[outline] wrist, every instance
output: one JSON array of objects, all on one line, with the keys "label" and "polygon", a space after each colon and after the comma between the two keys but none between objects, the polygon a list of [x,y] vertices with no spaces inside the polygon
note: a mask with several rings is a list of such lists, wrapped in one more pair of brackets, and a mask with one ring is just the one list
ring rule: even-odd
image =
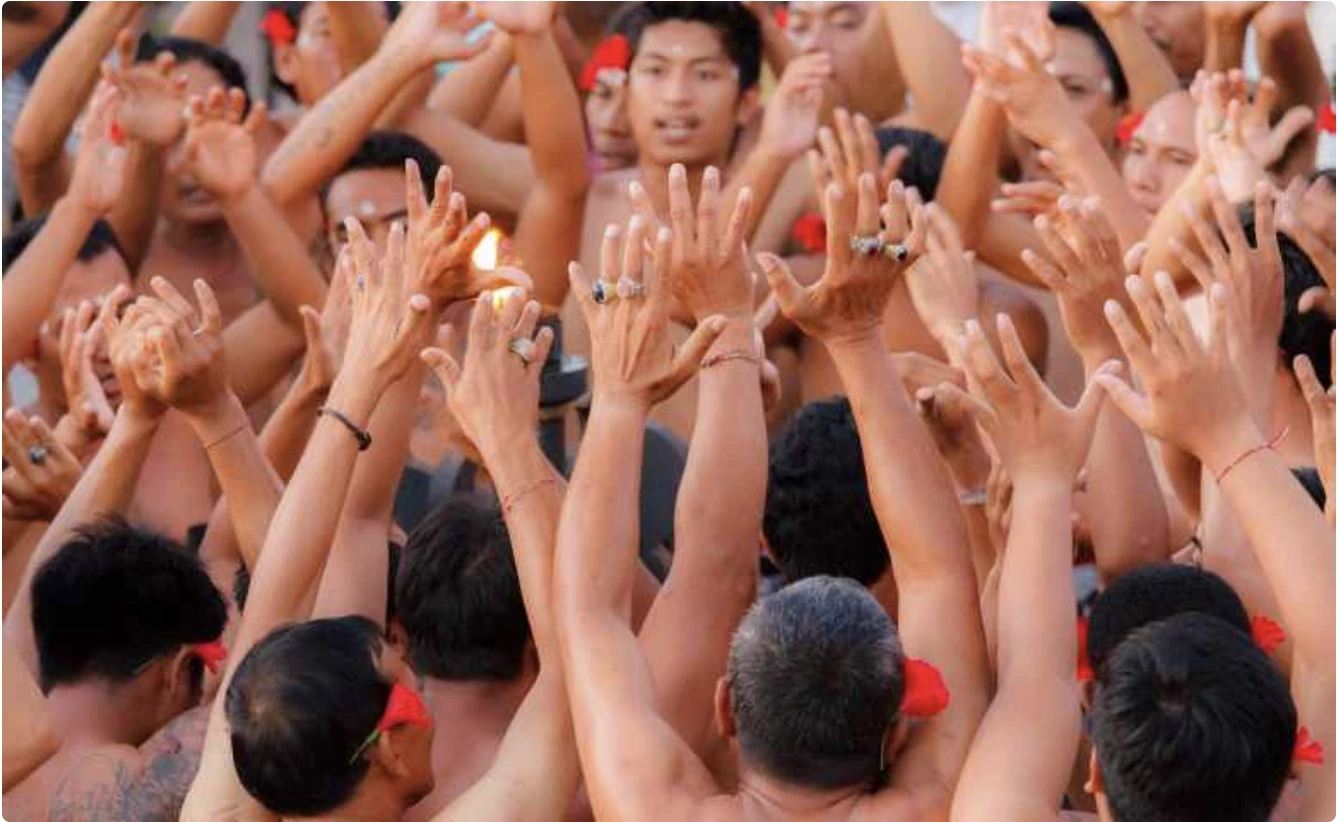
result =
[{"label": "wrist", "polygon": [[231,390],[225,390],[200,406],[179,409],[202,442],[212,442],[229,430],[236,428],[238,424],[248,421],[245,410],[240,401]]},{"label": "wrist", "polygon": [[218,199],[225,218],[229,219],[237,212],[245,210],[256,205],[258,197],[262,196],[254,176],[247,181],[246,186],[234,192],[212,192]]},{"label": "wrist", "polygon": [[90,433],[75,417],[73,413],[66,413],[58,421],[53,430],[54,438],[78,457],[84,451],[93,440]]},{"label": "wrist", "polygon": [[825,335],[821,340],[831,356],[837,361],[858,357],[877,355],[883,355],[886,351],[880,326],[876,324],[873,328],[854,330],[849,332]]},{"label": "wrist", "polygon": [[1218,476],[1226,466],[1248,449],[1262,444],[1266,439],[1246,412],[1225,415],[1223,424],[1205,429],[1203,439],[1189,445],[1189,449],[1214,476]]},{"label": "wrist", "polygon": [[961,494],[977,492],[985,488],[990,474],[990,461],[983,450],[979,447],[966,454],[953,457],[947,460],[955,490]]},{"label": "wrist", "polygon": [[79,225],[86,225],[91,229],[98,219],[103,217],[107,210],[95,204],[89,203],[77,194],[77,188],[72,185],[70,193],[60,198],[52,208],[52,219],[62,218],[67,219]]},{"label": "wrist", "polygon": [[592,416],[599,412],[602,417],[611,416],[621,418],[631,418],[635,417],[644,421],[650,411],[652,404],[649,397],[635,392],[597,386],[592,394]]},{"label": "wrist", "polygon": [[378,397],[382,392],[373,385],[374,378],[355,368],[341,372],[329,390],[325,405],[341,412],[362,429],[366,430]]}]

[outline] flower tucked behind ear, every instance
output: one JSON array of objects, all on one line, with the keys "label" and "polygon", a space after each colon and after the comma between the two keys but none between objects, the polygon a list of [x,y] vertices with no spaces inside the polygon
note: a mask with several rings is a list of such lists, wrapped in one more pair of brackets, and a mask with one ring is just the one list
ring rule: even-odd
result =
[{"label": "flower tucked behind ear", "polygon": [[578,85],[580,90],[589,91],[594,88],[597,77],[603,69],[627,70],[631,62],[632,53],[630,44],[625,36],[617,34],[606,38],[594,50],[590,59],[584,67],[580,76]]},{"label": "flower tucked behind ear", "polygon": [[904,695],[899,709],[901,714],[911,717],[926,718],[934,716],[945,710],[949,703],[949,695],[940,672],[935,666],[925,661],[909,657],[904,660]]},{"label": "flower tucked behind ear", "polygon": [[1298,763],[1307,763],[1317,765],[1324,765],[1324,750],[1321,744],[1312,738],[1306,726],[1300,726],[1297,732],[1293,756],[1293,762]]},{"label": "flower tucked behind ear", "polygon": [[269,11],[265,14],[259,26],[260,30],[268,37],[272,46],[289,45],[295,42],[298,33],[292,23],[284,12],[276,8]]},{"label": "flower tucked behind ear", "polygon": [[202,661],[207,670],[212,674],[217,673],[227,656],[226,648],[221,640],[216,640],[211,642],[195,644],[191,646],[191,653]]},{"label": "flower tucked behind ear", "polygon": [[1274,652],[1288,637],[1280,625],[1268,617],[1262,615],[1252,616],[1250,622],[1252,639],[1261,650],[1268,655]]}]

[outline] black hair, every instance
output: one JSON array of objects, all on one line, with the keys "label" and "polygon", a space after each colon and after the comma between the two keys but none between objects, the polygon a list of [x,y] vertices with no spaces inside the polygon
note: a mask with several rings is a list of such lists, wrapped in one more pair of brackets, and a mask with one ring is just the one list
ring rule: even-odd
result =
[{"label": "black hair", "polygon": [[916,188],[926,201],[934,200],[948,149],[947,143],[927,131],[894,126],[881,128],[875,131],[881,157],[893,147],[900,145],[906,147],[908,153],[899,170],[898,179],[907,186]]},{"label": "black hair", "polygon": [[813,402],[800,410],[770,447],[767,490],[762,527],[771,554],[788,582],[818,575],[846,576],[868,587],[889,570],[889,554],[869,497],[861,444],[848,399],[839,397]]},{"label": "black hair", "polygon": [[620,32],[627,36],[634,59],[638,52],[642,35],[648,27],[671,21],[680,21],[700,23],[715,29],[730,60],[738,69],[740,91],[748,90],[758,84],[762,63],[762,29],[757,19],[740,2],[640,2],[633,5],[622,18]]},{"label": "black hair", "polygon": [[825,790],[874,782],[878,775],[886,733],[895,721],[903,690],[903,652],[891,619],[869,592],[849,579],[815,577],[792,584],[754,604],[731,641],[727,678],[743,761],[789,784]]},{"label": "black hair", "polygon": [[1112,84],[1112,95],[1114,103],[1119,104],[1125,103],[1129,96],[1129,87],[1123,68],[1116,52],[1110,41],[1089,10],[1081,2],[1050,2],[1048,10],[1049,20],[1058,28],[1067,28],[1083,33],[1091,39],[1102,61],[1105,65]]},{"label": "black hair", "polygon": [[[115,685],[130,681],[144,664],[183,645],[214,641],[221,635],[227,618],[226,605],[198,559],[166,537],[114,517],[81,526],[50,559],[37,570],[32,583],[32,621],[39,662],[39,681],[44,694],[57,687],[99,678]],[[192,674],[197,689],[204,672],[197,662]]]},{"label": "black hair", "polygon": [[1334,191],[1336,187],[1336,169],[1333,167],[1315,169],[1309,177],[1309,183],[1314,182],[1319,179],[1326,179],[1329,183],[1332,190]]},{"label": "black hair", "polygon": [[[11,265],[22,255],[46,224],[49,216],[48,214],[14,224],[3,239],[3,249],[0,253],[3,259],[3,268],[6,273]],[[90,262],[109,250],[114,251],[125,261],[125,254],[111,226],[105,219],[99,218],[94,223],[79,250],[76,257],[79,262]]]},{"label": "black hair", "polygon": [[492,499],[473,493],[456,493],[441,502],[411,531],[402,555],[395,586],[399,622],[407,637],[408,660],[419,675],[446,680],[508,680],[520,675],[530,630],[507,529]]},{"label": "black hair", "polygon": [[[398,543],[388,540],[388,563],[386,624],[396,617],[395,600],[395,587],[394,582],[402,548]],[[239,614],[243,612],[248,597],[251,580],[251,574],[244,564],[239,563],[234,572],[232,594],[235,606]]]},{"label": "black hair", "polygon": [[[1284,317],[1279,339],[1279,346],[1284,366],[1291,369],[1294,358],[1300,354],[1305,355],[1311,363],[1318,379],[1324,387],[1329,387],[1331,380],[1331,335],[1335,328],[1334,320],[1317,311],[1303,313],[1299,311],[1298,304],[1303,294],[1312,287],[1325,287],[1325,283],[1312,259],[1286,234],[1277,230],[1276,234],[1281,258],[1284,283]],[[1238,206],[1238,215],[1249,245],[1255,249],[1257,243],[1254,207],[1250,202]]]},{"label": "black hair", "polygon": [[1318,471],[1315,467],[1292,467],[1291,472],[1320,510],[1325,508],[1327,499],[1325,490]]},{"label": "black hair", "polygon": [[351,172],[367,169],[391,169],[403,174],[406,159],[416,160],[425,192],[431,193],[434,189],[435,179],[442,162],[437,152],[417,138],[407,133],[383,130],[369,132],[343,167],[331,179],[323,189],[321,199],[323,210],[330,187],[338,177]]},{"label": "black hair", "polygon": [[388,703],[393,683],[384,678],[378,664],[383,645],[378,626],[362,616],[317,620],[280,627],[256,644],[240,662],[224,698],[235,768],[241,785],[270,812],[286,816],[312,816],[329,812],[349,800],[369,768],[368,758],[354,755],[375,728]]},{"label": "black hair", "polygon": [[138,41],[135,58],[137,62],[152,61],[161,51],[168,51],[175,57],[178,64],[195,63],[203,64],[218,74],[225,89],[238,88],[246,95],[245,111],[250,109],[250,99],[245,71],[242,65],[230,54],[205,42],[190,38],[174,36],[156,36],[146,32]]},{"label": "black hair", "polygon": [[[266,5],[267,12],[276,11],[283,15],[297,32],[301,27],[301,17],[303,10],[310,4],[304,1],[291,1],[271,2]],[[269,81],[270,85],[279,89],[296,102],[297,98],[296,90],[279,77],[275,69],[275,57],[273,45],[268,38],[264,38]],[[388,0],[385,4],[389,21],[394,21],[400,11],[400,3]]]},{"label": "black hair", "polygon": [[1098,672],[1114,649],[1130,634],[1143,626],[1183,613],[1194,612],[1213,616],[1247,635],[1251,633],[1249,617],[1239,596],[1228,583],[1214,573],[1193,566],[1165,563],[1141,566],[1122,575],[1098,595],[1090,612],[1086,649],[1088,660],[1094,671]]},{"label": "black hair", "polygon": [[1092,736],[1106,796],[1115,822],[1267,822],[1289,774],[1298,718],[1284,677],[1250,638],[1213,615],[1186,613],[1140,628],[1115,649],[1099,676],[1095,701]]}]

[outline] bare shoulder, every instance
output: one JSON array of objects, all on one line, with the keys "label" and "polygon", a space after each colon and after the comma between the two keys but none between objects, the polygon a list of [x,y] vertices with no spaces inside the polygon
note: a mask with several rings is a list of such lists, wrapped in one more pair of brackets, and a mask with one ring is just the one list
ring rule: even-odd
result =
[{"label": "bare shoulder", "polygon": [[874,793],[858,804],[851,817],[851,822],[946,822],[949,818],[952,795],[945,791],[929,787],[919,790],[891,786]]},{"label": "bare shoulder", "polygon": [[166,726],[140,748],[121,745],[106,746],[90,751],[72,762],[51,796],[48,812],[48,822],[118,820],[177,820],[187,792],[199,766],[208,710],[202,707],[185,713]]}]

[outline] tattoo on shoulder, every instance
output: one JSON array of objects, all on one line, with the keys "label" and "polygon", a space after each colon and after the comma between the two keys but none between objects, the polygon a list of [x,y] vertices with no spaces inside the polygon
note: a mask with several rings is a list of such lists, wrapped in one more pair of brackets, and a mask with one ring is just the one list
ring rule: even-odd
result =
[{"label": "tattoo on shoulder", "polygon": [[140,748],[139,753],[96,751],[73,763],[51,798],[48,809],[48,822],[118,822],[123,819],[144,822],[174,822],[178,819],[184,800],[199,767],[207,716],[207,710],[196,709],[174,720]]}]

